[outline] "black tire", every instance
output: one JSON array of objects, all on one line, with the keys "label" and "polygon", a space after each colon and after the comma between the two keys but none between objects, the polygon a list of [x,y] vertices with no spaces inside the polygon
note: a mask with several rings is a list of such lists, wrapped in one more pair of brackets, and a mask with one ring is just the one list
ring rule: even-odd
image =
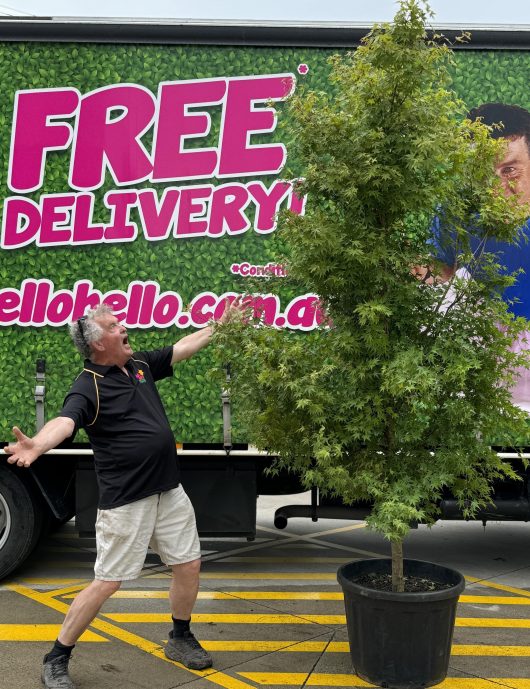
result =
[{"label": "black tire", "polygon": [[[32,551],[37,543],[42,529],[42,510],[39,498],[31,488],[30,484],[17,475],[17,470],[12,470],[5,466],[0,466],[0,580],[12,572],[22,564]],[[23,468],[19,471],[28,471]]]}]

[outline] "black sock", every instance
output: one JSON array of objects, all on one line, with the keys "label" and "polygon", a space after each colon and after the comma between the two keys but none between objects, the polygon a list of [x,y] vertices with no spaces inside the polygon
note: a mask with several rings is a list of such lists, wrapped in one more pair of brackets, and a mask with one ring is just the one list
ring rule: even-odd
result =
[{"label": "black sock", "polygon": [[187,620],[182,620],[172,617],[173,623],[173,637],[183,637],[185,633],[190,631],[190,624],[191,618]]},{"label": "black sock", "polygon": [[70,658],[71,653],[76,644],[69,646],[63,645],[57,638],[52,649],[44,658],[45,663],[58,657],[62,656],[66,656]]}]

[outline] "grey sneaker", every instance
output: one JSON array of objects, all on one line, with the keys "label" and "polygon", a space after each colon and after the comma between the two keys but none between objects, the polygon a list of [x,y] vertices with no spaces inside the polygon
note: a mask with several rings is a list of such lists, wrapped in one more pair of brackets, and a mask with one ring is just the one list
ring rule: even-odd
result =
[{"label": "grey sneaker", "polygon": [[165,647],[165,655],[170,659],[181,663],[190,669],[199,670],[203,670],[212,666],[213,662],[211,656],[201,645],[190,631],[185,632],[183,637],[174,637],[173,631],[170,631],[168,641]]},{"label": "grey sneaker", "polygon": [[68,671],[69,656],[63,655],[55,658],[49,661],[45,661],[43,665],[41,679],[46,689],[75,689],[75,686],[69,676]]}]

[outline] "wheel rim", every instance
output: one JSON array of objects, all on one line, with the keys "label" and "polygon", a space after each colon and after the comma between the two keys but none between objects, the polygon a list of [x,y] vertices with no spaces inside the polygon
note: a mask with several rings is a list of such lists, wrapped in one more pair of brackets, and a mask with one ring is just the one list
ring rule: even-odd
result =
[{"label": "wheel rim", "polygon": [[8,539],[11,528],[11,515],[9,507],[7,503],[0,493],[0,549],[2,549]]}]

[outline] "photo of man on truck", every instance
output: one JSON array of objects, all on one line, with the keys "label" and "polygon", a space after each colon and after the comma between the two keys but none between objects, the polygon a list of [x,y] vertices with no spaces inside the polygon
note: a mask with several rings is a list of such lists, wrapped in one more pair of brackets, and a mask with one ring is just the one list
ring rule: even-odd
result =
[{"label": "photo of man on truck", "polygon": [[[122,581],[138,578],[149,546],[173,572],[169,595],[173,624],[165,650],[166,657],[200,671],[212,666],[212,658],[201,646],[190,630],[191,612],[198,593],[201,549],[192,505],[181,485],[174,437],[154,382],[172,375],[174,365],[192,356],[210,342],[213,325],[208,326],[182,338],[174,345],[148,352],[133,352],[126,329],[107,304],[103,303],[70,325],[70,332],[75,345],[85,360],[83,370],[74,382],[57,417],[48,422],[32,439],[15,426],[13,430],[17,441],[5,448],[9,463],[27,469],[43,454],[74,434],[80,427],[86,430],[94,452],[94,461],[99,490],[99,506],[96,527],[96,550],[95,577],[91,584],[79,593],[70,608],[53,648],[44,658],[42,680],[47,689],[73,689],[74,685],[67,672],[70,655],[78,639],[98,613],[103,603],[119,589]],[[239,298],[227,303],[220,321],[227,322],[240,307]]]},{"label": "photo of man on truck", "polygon": [[[521,106],[492,102],[483,104],[471,110],[468,117],[473,120],[479,119],[485,124],[492,127],[491,134],[493,138],[503,138],[506,142],[506,148],[503,156],[495,165],[495,172],[500,179],[504,193],[508,195],[516,195],[519,203],[530,204],[530,113]],[[528,281],[530,273],[530,248],[529,243],[530,217],[521,229],[518,243],[512,244],[491,239],[480,241],[475,236],[470,243],[472,252],[484,251],[496,254],[504,272],[509,275],[516,274],[514,284],[506,289],[503,297],[510,302],[509,310],[516,316],[530,320],[530,302],[528,298]],[[511,391],[514,404],[530,414],[530,370],[525,367],[519,367],[517,381]],[[458,257],[455,250],[456,244],[437,248],[437,257],[442,263],[442,279],[447,280],[464,267],[458,265]],[[530,331],[526,330],[515,344],[519,351],[530,350]]]}]

